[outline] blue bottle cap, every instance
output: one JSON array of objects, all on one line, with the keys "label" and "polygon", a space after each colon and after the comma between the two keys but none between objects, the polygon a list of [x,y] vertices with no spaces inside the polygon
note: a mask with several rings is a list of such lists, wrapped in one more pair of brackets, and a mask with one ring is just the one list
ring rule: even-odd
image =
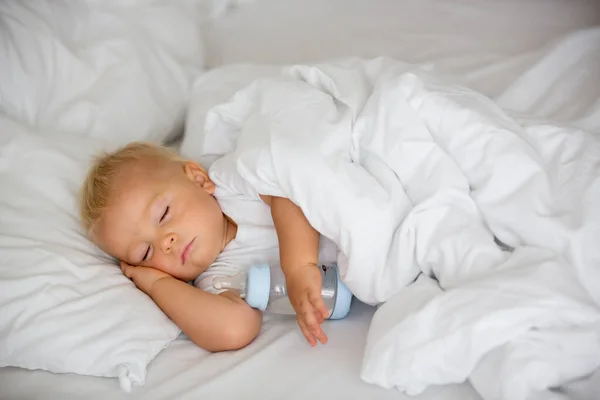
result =
[{"label": "blue bottle cap", "polygon": [[336,268],[337,274],[337,293],[332,313],[329,319],[335,320],[344,318],[348,315],[350,308],[353,295],[347,287],[342,281],[339,274],[339,270],[340,269]]},{"label": "blue bottle cap", "polygon": [[270,269],[269,264],[258,264],[249,268],[247,275],[245,302],[253,308],[265,311],[267,307],[270,293]]}]

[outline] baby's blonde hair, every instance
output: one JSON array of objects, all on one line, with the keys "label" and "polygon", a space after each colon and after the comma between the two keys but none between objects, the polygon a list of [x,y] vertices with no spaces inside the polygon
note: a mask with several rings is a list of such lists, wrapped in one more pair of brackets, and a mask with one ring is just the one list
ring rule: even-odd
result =
[{"label": "baby's blonde hair", "polygon": [[177,153],[168,147],[142,142],[133,142],[113,152],[105,152],[96,157],[91,166],[80,190],[79,197],[79,204],[80,218],[85,232],[89,235],[94,225],[101,217],[103,212],[107,206],[110,194],[114,187],[115,180],[124,167],[143,160],[162,160],[180,162],[185,162]]}]

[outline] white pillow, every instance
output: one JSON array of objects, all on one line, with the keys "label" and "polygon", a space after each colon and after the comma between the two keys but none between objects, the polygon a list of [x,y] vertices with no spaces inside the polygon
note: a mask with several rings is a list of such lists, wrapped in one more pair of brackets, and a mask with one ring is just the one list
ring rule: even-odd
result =
[{"label": "white pillow", "polygon": [[122,143],[137,140],[165,141],[181,133],[191,83],[202,67],[203,58],[200,31],[201,13],[210,11],[208,7],[201,7],[198,1],[183,0],[165,1],[154,0],[98,1],[39,0],[19,1],[0,1],[0,110],[15,119],[36,127],[44,134],[49,130],[118,140]]},{"label": "white pillow", "polygon": [[65,134],[53,137],[34,134],[0,115],[0,366],[15,366],[30,369],[42,369],[59,373],[71,373],[120,378],[122,388],[128,390],[132,384],[144,384],[147,364],[178,335],[179,330],[145,294],[135,288],[132,282],[124,276],[113,260],[99,250],[86,239],[79,226],[76,194],[85,173],[91,156],[103,148],[110,149],[103,140]]}]

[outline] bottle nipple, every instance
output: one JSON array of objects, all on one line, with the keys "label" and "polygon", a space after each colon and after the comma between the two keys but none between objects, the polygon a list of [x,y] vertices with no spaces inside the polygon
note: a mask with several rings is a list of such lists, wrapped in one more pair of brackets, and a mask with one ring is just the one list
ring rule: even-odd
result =
[{"label": "bottle nipple", "polygon": [[239,294],[241,298],[244,298],[246,294],[246,274],[241,272],[233,276],[218,276],[214,277],[212,281],[212,285],[215,290],[231,291]]}]

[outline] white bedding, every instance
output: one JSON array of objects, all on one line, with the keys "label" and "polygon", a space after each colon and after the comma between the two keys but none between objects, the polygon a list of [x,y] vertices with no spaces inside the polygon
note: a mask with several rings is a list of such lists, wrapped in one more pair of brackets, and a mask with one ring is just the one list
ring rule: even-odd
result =
[{"label": "white bedding", "polygon": [[[425,63],[445,73],[451,74],[478,91],[493,97],[515,84],[516,77],[527,71],[537,77],[539,85],[548,80],[553,84],[558,83],[554,63],[564,64],[567,60],[560,59],[550,64],[536,65],[552,48],[570,34],[600,24],[600,6],[596,0],[478,0],[474,1],[454,0],[257,0],[241,4],[237,9],[217,20],[210,22],[203,27],[207,67],[212,68],[237,63],[291,64],[320,62],[327,59],[352,56],[374,57],[387,56],[413,63]],[[576,96],[597,96],[596,88],[577,86],[565,92],[566,96],[558,95],[546,100],[559,103],[570,102]],[[579,64],[576,51],[568,57],[573,64]],[[589,81],[598,81],[598,76],[588,69]]]},{"label": "white bedding", "polygon": [[[207,143],[227,142],[226,154],[210,167],[232,186],[250,184],[258,193],[289,198],[301,208],[313,227],[338,245],[340,274],[354,295],[371,305],[382,304],[371,327],[361,375],[366,381],[416,394],[429,386],[462,382],[469,378],[486,400],[528,400],[535,394],[593,374],[600,365],[600,251],[593,244],[600,226],[600,140],[582,129],[511,115],[483,95],[445,82],[412,65],[384,58],[284,68],[278,77],[258,80],[236,94],[232,100],[209,111],[210,123],[203,134]],[[516,250],[506,252],[494,238]]]},{"label": "white bedding", "polygon": [[[376,56],[385,54],[424,64],[490,96],[506,106],[510,104],[522,111],[577,123],[592,132],[600,132],[597,115],[600,84],[599,53],[580,45],[595,32],[587,29],[600,23],[597,2],[584,0],[492,1],[466,2],[462,1],[308,0],[257,0],[253,2],[242,2],[238,9],[205,26],[203,33],[208,65],[214,67],[233,62],[281,63],[318,61],[348,55]],[[370,307],[359,305],[354,307],[348,320],[329,324],[326,328],[331,341],[327,347],[306,350],[293,321],[269,321],[256,343],[241,352],[230,354],[208,355],[183,338],[177,340],[150,364],[146,384],[126,396],[114,380],[5,368],[0,371],[0,399],[114,399],[233,398],[247,397],[303,399],[309,397],[403,399],[403,395],[394,390],[387,391],[361,382],[359,377],[367,331],[373,312]],[[416,399],[480,399],[468,383],[429,389]],[[576,385],[567,393],[571,399],[593,400],[600,389],[600,375]],[[203,117],[191,115],[192,120],[203,121]]]}]

